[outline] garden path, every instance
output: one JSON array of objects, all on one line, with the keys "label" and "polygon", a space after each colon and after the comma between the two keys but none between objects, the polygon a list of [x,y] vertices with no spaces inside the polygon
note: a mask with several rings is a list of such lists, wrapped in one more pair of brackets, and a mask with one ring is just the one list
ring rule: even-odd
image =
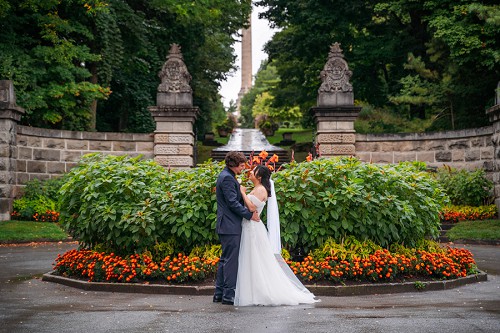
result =
[{"label": "garden path", "polygon": [[275,154],[279,156],[279,165],[283,163],[289,162],[288,151],[279,147],[272,145],[260,130],[256,129],[244,129],[238,128],[233,131],[227,144],[212,150],[211,158],[219,162],[223,160],[227,152],[232,151],[241,151],[247,156],[254,152],[257,154],[262,150],[266,150],[270,155]]}]

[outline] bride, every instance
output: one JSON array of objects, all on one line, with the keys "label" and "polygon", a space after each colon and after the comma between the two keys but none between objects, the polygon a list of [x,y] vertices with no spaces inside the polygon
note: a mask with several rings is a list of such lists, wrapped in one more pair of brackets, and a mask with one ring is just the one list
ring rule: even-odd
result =
[{"label": "bride", "polygon": [[[257,222],[245,219],[242,222],[242,228],[235,299],[234,306],[262,305],[294,305],[318,302],[313,294],[306,289],[293,273],[279,253],[281,249],[279,238],[279,218],[275,218],[278,230],[278,241],[271,244],[266,228],[261,221]],[[271,172],[266,166],[258,165],[250,174],[249,178],[255,187],[247,196],[245,187],[241,185],[241,190],[245,204],[251,212],[256,210],[261,213],[269,197],[275,198],[274,187],[270,178]],[[270,216],[277,216],[277,204],[268,207],[268,227],[271,232]],[[272,206],[275,212],[269,211]]]}]

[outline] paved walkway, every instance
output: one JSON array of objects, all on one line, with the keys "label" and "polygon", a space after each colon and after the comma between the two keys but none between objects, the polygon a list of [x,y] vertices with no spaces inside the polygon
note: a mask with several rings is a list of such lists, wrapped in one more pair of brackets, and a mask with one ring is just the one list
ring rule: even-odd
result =
[{"label": "paved walkway", "polygon": [[351,297],[322,297],[322,302],[311,306],[261,307],[246,307],[240,308],[211,303],[211,296],[183,296],[90,292],[40,280],[38,276],[51,270],[52,264],[57,254],[75,248],[75,244],[62,243],[30,246],[0,247],[0,332],[202,332],[399,332],[500,332],[500,247],[475,245],[465,246],[473,252],[480,268],[488,273],[488,281],[437,292],[422,292]]},{"label": "paved walkway", "polygon": [[254,151],[258,153],[263,150],[272,151],[283,150],[282,148],[272,145],[271,145],[267,139],[261,131],[257,129],[246,129],[236,128],[232,134],[227,144],[213,150],[218,151]]}]

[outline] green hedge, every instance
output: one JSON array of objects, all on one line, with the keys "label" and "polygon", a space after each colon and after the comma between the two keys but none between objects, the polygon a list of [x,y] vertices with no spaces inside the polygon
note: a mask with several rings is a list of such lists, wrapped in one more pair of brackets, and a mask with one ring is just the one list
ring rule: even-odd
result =
[{"label": "green hedge", "polygon": [[493,192],[493,182],[486,178],[485,170],[481,169],[478,169],[471,171],[463,169],[460,170],[447,166],[437,169],[436,178],[443,187],[446,193],[449,197],[453,205],[462,206],[477,206],[488,205],[492,203],[494,199]]},{"label": "green hedge", "polygon": [[395,165],[380,165],[363,163],[354,158],[345,158],[321,159],[306,163],[295,164],[275,175],[275,184],[280,210],[282,237],[285,243],[293,247],[300,246],[307,250],[320,247],[329,236],[338,241],[350,235],[362,240],[371,240],[380,245],[385,246],[394,243],[400,243],[412,246],[425,237],[437,237],[439,225],[439,213],[442,207],[447,201],[446,196],[437,182],[425,170],[425,164],[418,162],[410,163],[406,162]]},{"label": "green hedge", "polygon": [[[86,157],[69,174],[61,190],[59,205],[62,220],[69,233],[90,248],[102,243],[117,252],[128,253],[152,250],[156,244],[175,238],[178,247],[188,253],[195,246],[219,242],[215,233],[216,210],[215,181],[223,167],[222,163],[207,163],[195,169],[168,172],[153,162],[137,158],[91,155]],[[411,247],[425,237],[434,237],[438,235],[439,213],[447,198],[436,181],[425,172],[425,165],[421,163],[404,163],[386,166],[363,163],[354,158],[335,158],[293,164],[273,175],[280,209],[282,240],[289,249],[302,247],[307,251],[321,246],[328,237],[338,241],[347,236],[353,236],[361,240],[369,240],[383,246],[399,242]]]}]

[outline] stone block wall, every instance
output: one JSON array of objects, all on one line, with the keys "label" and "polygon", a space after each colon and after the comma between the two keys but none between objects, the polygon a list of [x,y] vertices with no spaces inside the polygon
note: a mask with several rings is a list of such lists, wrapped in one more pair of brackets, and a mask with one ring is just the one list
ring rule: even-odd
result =
[{"label": "stone block wall", "polygon": [[15,177],[14,186],[14,194],[16,195],[23,184],[32,179],[46,179],[59,176],[74,167],[83,155],[96,152],[106,154],[121,155],[126,154],[132,156],[142,155],[147,159],[154,159],[154,149],[153,134],[90,132],[79,132],[28,127],[17,125],[17,137],[14,155],[15,164],[14,173]]},{"label": "stone block wall", "polygon": [[463,130],[428,133],[384,134],[356,134],[356,155],[361,161],[376,163],[397,163],[403,161],[421,161],[430,166],[439,167],[446,165],[457,168],[472,170],[478,168],[483,168],[488,172],[493,171],[495,148],[492,140],[493,126]]}]

